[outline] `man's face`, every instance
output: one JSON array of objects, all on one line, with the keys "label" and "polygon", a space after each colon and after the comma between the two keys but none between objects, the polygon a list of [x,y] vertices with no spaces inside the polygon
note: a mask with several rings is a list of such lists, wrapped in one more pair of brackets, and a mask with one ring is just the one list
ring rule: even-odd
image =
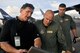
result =
[{"label": "man's face", "polygon": [[46,12],[44,15],[43,25],[44,24],[46,26],[48,26],[53,20],[54,14],[52,13]]},{"label": "man's face", "polygon": [[21,9],[20,12],[22,14],[20,14],[22,18],[23,21],[25,21],[29,19],[32,14],[33,11],[34,10],[29,7],[24,8],[26,9]]},{"label": "man's face", "polygon": [[64,15],[66,10],[66,7],[59,7],[59,13],[60,15]]}]

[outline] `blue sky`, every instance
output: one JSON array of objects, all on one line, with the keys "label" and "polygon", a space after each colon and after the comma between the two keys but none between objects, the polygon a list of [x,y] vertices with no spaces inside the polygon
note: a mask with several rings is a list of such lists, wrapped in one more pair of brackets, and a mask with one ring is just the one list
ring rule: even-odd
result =
[{"label": "blue sky", "polygon": [[[37,19],[41,19],[42,17],[42,15],[39,9],[42,9],[44,12],[49,9],[53,10],[53,11],[58,9],[58,5],[61,3],[64,3],[68,6],[66,7],[72,6],[78,4],[80,4],[80,0],[0,0],[0,8],[1,8],[6,11],[6,12],[12,16],[20,15],[19,14],[19,10],[21,6],[25,3],[30,3],[34,5],[35,6],[35,10],[33,16],[34,17]],[[69,13],[71,15],[79,16],[78,12],[75,11],[75,10],[71,10],[73,11],[69,11],[65,13]],[[73,12],[75,13],[72,13]]]}]

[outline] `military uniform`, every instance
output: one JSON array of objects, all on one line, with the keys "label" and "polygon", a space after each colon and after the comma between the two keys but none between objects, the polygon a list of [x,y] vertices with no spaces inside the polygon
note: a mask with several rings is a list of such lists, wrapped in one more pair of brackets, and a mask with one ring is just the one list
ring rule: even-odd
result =
[{"label": "military uniform", "polygon": [[64,33],[67,44],[68,50],[72,51],[72,42],[70,34],[70,30],[76,28],[75,22],[73,21],[71,16],[64,14],[64,16],[60,17],[62,16],[56,15],[55,18],[55,22],[56,20],[59,24],[60,22],[61,28],[62,26],[63,33]]},{"label": "military uniform", "polygon": [[[54,22],[51,23],[48,27],[44,26],[44,24],[42,23],[42,20],[39,20],[35,23],[38,28],[38,29],[41,35],[41,38],[42,38],[42,49],[46,50],[47,51],[51,53],[60,53],[58,52],[58,46],[60,44],[63,47],[64,50],[66,50],[66,43],[65,43],[65,39],[64,36],[61,31],[60,25],[58,23]],[[58,43],[60,43],[58,44]]]}]

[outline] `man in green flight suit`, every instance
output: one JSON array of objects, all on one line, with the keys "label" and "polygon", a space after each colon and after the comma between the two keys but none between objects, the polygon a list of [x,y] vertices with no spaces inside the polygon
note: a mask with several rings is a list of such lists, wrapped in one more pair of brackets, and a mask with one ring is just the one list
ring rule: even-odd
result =
[{"label": "man in green flight suit", "polygon": [[53,21],[54,17],[54,14],[52,10],[47,10],[44,14],[44,18],[41,20],[39,20],[35,23],[41,35],[42,41],[42,49],[47,51],[51,53],[60,53],[58,50],[58,45],[61,45],[63,48],[63,50],[67,50],[66,45],[65,38],[63,34],[60,26],[57,22]]},{"label": "man in green flight suit", "polygon": [[72,37],[76,38],[77,37],[76,26],[75,22],[72,20],[72,17],[66,14],[65,13],[66,9],[66,5],[63,3],[59,5],[59,11],[58,15],[55,16],[55,22],[56,20],[59,24],[60,22],[60,24],[62,28],[62,30],[64,34],[67,44],[67,46],[68,50],[72,52],[72,42],[70,32],[71,29],[71,33],[72,32],[74,36]]}]

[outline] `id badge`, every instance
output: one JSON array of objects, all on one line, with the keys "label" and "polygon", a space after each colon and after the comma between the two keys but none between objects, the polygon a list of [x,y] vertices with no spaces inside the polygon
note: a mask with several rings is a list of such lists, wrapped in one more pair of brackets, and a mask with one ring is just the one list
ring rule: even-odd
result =
[{"label": "id badge", "polygon": [[14,38],[15,42],[15,46],[20,46],[20,36],[15,36]]}]

